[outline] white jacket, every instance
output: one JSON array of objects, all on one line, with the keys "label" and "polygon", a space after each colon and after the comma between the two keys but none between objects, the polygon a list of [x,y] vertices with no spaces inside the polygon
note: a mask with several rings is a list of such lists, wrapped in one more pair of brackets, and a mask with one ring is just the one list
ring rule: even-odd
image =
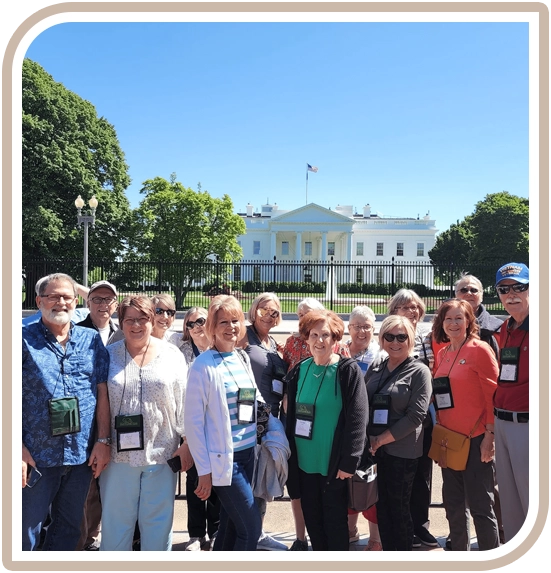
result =
[{"label": "white jacket", "polygon": [[[231,484],[233,465],[233,446],[230,419],[223,377],[223,369],[216,369],[213,350],[207,350],[198,356],[190,366],[184,409],[184,422],[186,438],[199,476],[212,474],[212,485],[217,486],[227,486]],[[246,352],[237,349],[255,387],[254,378]],[[257,390],[257,400],[263,401]]]}]

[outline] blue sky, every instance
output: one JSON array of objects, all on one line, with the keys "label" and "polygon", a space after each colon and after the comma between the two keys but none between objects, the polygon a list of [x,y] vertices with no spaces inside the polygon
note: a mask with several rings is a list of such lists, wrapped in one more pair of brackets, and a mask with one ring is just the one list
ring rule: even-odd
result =
[{"label": "blue sky", "polygon": [[360,213],[366,203],[382,215],[416,217],[430,213],[440,231],[468,215],[487,194],[506,190],[519,196],[528,197],[528,23],[278,23],[68,23],[55,25],[38,35],[25,55],[43,66],[58,82],[94,104],[98,113],[114,125],[133,181],[126,192],[132,207],[138,207],[143,180],[160,176],[168,179],[174,171],[182,184],[195,189],[198,183],[213,196],[231,195],[236,211],[243,212],[248,201],[257,207],[268,200],[286,210],[301,207],[306,203],[306,162],[319,168],[318,174],[309,173],[308,201],[333,209],[337,204],[354,206]]}]

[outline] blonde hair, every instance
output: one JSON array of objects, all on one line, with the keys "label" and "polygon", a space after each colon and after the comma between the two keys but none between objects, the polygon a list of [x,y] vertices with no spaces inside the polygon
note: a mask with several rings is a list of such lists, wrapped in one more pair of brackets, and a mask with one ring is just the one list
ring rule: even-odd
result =
[{"label": "blonde hair", "polygon": [[275,324],[276,326],[280,324],[282,319],[281,312],[281,306],[280,301],[276,294],[272,292],[266,292],[257,296],[253,301],[249,309],[247,316],[248,319],[251,324],[254,324],[257,316],[257,311],[260,306],[265,303],[271,301],[275,304],[279,313],[278,317],[275,320]]},{"label": "blonde hair", "polygon": [[151,296],[152,305],[157,305],[159,302],[165,305],[172,310],[176,310],[175,302],[172,296],[167,294],[158,294]]},{"label": "blonde hair", "polygon": [[411,354],[415,345],[415,330],[410,320],[406,317],[393,314],[384,319],[380,328],[378,338],[380,348],[383,349],[384,334],[385,334],[397,326],[401,326],[405,329],[409,339],[407,340],[409,351],[408,353]]},{"label": "blonde hair", "polygon": [[238,318],[240,325],[240,336],[242,336],[245,331],[245,319],[240,302],[232,295],[218,295],[213,297],[209,305],[207,319],[205,326],[205,331],[210,341],[214,344],[215,342],[215,331],[217,324],[217,316],[219,311],[222,310],[228,313],[234,318]]}]

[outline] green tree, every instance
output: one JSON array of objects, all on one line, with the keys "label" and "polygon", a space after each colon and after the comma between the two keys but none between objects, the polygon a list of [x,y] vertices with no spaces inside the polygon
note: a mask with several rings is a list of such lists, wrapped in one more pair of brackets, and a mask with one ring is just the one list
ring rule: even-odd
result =
[{"label": "green tree", "polygon": [[[104,117],[98,117],[95,107],[57,82],[38,64],[25,58],[22,69],[22,250],[24,258],[38,257],[83,259],[83,232],[77,228],[75,200],[80,194],[86,202],[95,194],[99,202],[95,227],[89,234],[90,257],[116,258],[125,251],[127,240],[127,229],[132,215],[125,191],[130,183],[128,168],[114,128]],[[81,276],[75,272],[75,278],[80,280]]]},{"label": "green tree", "polygon": [[435,267],[435,275],[445,284],[452,284],[462,272],[473,272],[485,285],[492,284],[497,268],[502,264],[513,261],[528,263],[529,251],[529,203],[528,199],[513,195],[505,191],[488,195],[476,204],[474,212],[439,235],[434,248],[429,251],[430,258]]},{"label": "green tree", "polygon": [[[177,308],[182,308],[186,295],[195,279],[208,278],[205,272],[213,266],[208,260],[216,259],[226,263],[240,259],[243,251],[237,242],[237,236],[245,233],[245,224],[241,217],[233,213],[233,204],[229,196],[225,195],[220,199],[211,197],[209,193],[201,190],[195,191],[176,181],[176,175],[172,173],[170,181],[160,177],[145,181],[140,193],[146,195],[134,213],[134,236],[131,244],[136,257],[143,257],[151,261],[162,261],[159,270],[158,282],[170,285],[175,295]],[[227,268],[227,264],[220,267]]]}]

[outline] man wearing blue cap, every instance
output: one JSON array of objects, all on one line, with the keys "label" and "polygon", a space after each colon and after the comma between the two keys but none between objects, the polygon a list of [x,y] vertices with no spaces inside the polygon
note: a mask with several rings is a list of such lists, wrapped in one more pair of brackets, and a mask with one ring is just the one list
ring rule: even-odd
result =
[{"label": "man wearing blue cap", "polygon": [[505,541],[512,539],[519,531],[525,520],[528,509],[529,493],[529,269],[525,264],[512,262],[502,266],[496,273],[496,289],[503,306],[510,316],[505,322],[500,332],[500,369],[497,389],[494,396],[496,467],[497,481],[499,486]]}]

